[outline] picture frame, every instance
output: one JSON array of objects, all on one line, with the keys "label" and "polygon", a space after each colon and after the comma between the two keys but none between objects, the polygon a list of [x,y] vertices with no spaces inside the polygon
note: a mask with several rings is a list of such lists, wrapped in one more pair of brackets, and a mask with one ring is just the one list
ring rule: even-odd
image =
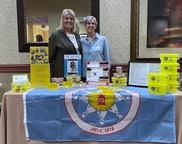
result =
[{"label": "picture frame", "polygon": [[64,55],[64,69],[65,67],[64,71],[64,75],[65,77],[70,75],[74,75],[81,76],[81,55],[75,54],[72,54],[68,55]]},{"label": "picture frame", "polygon": [[148,87],[148,73],[159,73],[160,71],[160,63],[151,61],[145,61],[147,62],[141,61],[142,62],[134,61],[129,61],[128,66],[127,84],[127,86],[131,86],[144,87]]},{"label": "picture frame", "polygon": [[[148,48],[148,35],[149,29],[148,31],[148,26],[150,23],[148,13],[150,8],[149,1],[150,3],[150,4],[156,1],[159,2],[158,0],[131,0],[131,39],[130,56],[130,60],[135,61],[153,61],[160,62],[159,55],[159,54],[164,53],[177,53],[181,55],[182,57],[182,46],[180,47],[176,47],[175,45],[171,47],[164,46],[162,47],[156,47]],[[179,63],[181,64],[182,62],[182,58],[180,57]],[[159,1],[163,1],[167,2],[168,1],[162,0]],[[160,16],[157,17],[160,19]],[[182,71],[181,68],[180,71]],[[182,6],[182,3],[180,3],[181,4]]]}]

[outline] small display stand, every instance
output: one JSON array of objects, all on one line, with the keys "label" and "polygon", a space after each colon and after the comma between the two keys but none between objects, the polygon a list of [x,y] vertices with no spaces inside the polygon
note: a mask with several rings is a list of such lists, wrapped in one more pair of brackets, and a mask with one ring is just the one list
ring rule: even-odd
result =
[{"label": "small display stand", "polygon": [[110,64],[107,62],[88,62],[87,65],[86,81],[86,84],[89,85],[109,85],[110,81],[109,72],[110,68]]},{"label": "small display stand", "polygon": [[28,91],[31,87],[31,86],[30,82],[28,78],[28,74],[15,74],[17,75],[12,75],[12,79],[11,88],[14,92],[23,92]]},{"label": "small display stand", "polygon": [[64,55],[64,76],[66,77],[70,75],[74,75],[81,76],[81,55],[74,54],[76,55]]}]

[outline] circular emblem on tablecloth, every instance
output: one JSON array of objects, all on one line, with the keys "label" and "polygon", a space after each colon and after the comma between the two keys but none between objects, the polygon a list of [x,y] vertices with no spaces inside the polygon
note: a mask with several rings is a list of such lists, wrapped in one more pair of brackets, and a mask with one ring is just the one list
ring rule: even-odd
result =
[{"label": "circular emblem on tablecloth", "polygon": [[[82,88],[84,89],[79,89],[71,91],[65,94],[65,106],[70,117],[73,122],[81,129],[86,132],[99,135],[106,135],[110,134],[115,133],[124,129],[131,123],[137,114],[139,107],[140,102],[140,98],[139,94],[128,90],[122,90],[125,92],[130,94],[130,98],[126,97],[123,97],[119,95],[115,94],[109,98],[105,96],[105,95],[101,93],[96,96],[97,95],[95,95],[91,97],[89,96],[85,99],[83,100],[88,102],[88,104],[87,108],[82,114],[78,114],[77,110],[74,105],[73,99],[73,94],[78,92],[78,91],[82,90],[83,91],[88,89],[86,88]],[[107,113],[115,115],[117,118],[116,122],[112,122],[112,124],[108,124],[103,120],[108,118]],[[94,125],[93,123],[90,123],[90,121],[94,121],[97,117],[92,117],[92,119],[89,119],[89,122],[87,122],[86,118],[89,114],[91,115],[92,114],[93,115],[93,113],[97,113],[99,118],[98,123]],[[121,104],[118,103],[122,101],[123,100],[128,100],[129,102],[128,107],[124,107],[123,108]],[[119,111],[118,106],[126,111],[125,112],[123,116]],[[77,101],[82,99],[82,97],[78,97],[77,96]],[[79,103],[77,107],[80,107]],[[85,94],[83,97],[86,97]]]}]

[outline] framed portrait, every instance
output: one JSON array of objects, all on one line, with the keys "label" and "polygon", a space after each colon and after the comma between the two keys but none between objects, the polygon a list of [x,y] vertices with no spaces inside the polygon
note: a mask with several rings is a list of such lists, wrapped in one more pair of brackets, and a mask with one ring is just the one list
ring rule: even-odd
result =
[{"label": "framed portrait", "polygon": [[180,0],[131,0],[131,49],[130,56],[132,61],[149,61],[147,60],[159,61],[159,54],[166,53],[175,53],[180,54],[180,58],[179,62],[182,63],[182,58],[181,60],[182,52],[182,8],[181,10],[182,5],[182,1]]}]

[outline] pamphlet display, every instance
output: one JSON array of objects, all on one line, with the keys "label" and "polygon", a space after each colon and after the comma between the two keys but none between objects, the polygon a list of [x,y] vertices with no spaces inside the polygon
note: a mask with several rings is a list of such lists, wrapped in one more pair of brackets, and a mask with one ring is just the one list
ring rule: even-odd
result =
[{"label": "pamphlet display", "polygon": [[31,87],[31,85],[28,78],[28,74],[15,74],[17,75],[12,75],[12,79],[11,88],[14,92],[24,92],[30,89]]},{"label": "pamphlet display", "polygon": [[74,54],[76,55],[64,55],[64,75],[65,77],[70,75],[74,75],[81,76],[81,55]]},{"label": "pamphlet display", "polygon": [[109,85],[109,72],[110,66],[108,62],[88,62],[87,65],[86,81],[86,84],[91,85]]},{"label": "pamphlet display", "polygon": [[31,83],[33,88],[42,88],[47,87],[50,82],[50,67],[48,55],[48,47],[30,47],[30,71]]}]

